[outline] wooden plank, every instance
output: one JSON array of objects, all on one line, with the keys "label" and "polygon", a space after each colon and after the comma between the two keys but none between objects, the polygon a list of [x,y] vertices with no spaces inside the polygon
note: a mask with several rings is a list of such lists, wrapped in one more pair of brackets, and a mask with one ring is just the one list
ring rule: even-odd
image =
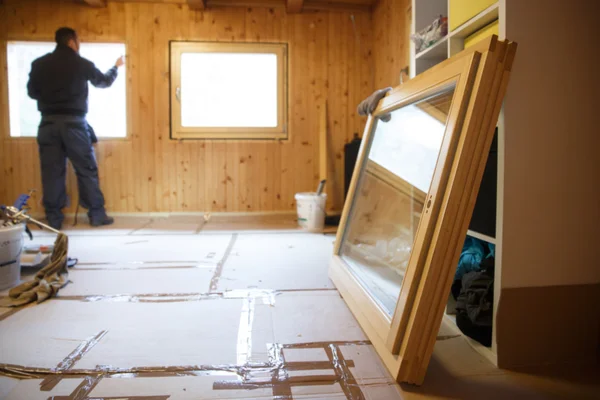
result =
[{"label": "wooden plank", "polygon": [[190,9],[195,10],[202,10],[206,9],[206,0],[187,0],[188,5]]},{"label": "wooden plank", "polygon": [[319,131],[319,180],[327,180],[328,176],[328,161],[327,130],[327,102],[323,101],[320,106]]},{"label": "wooden plank", "polygon": [[299,13],[302,11],[304,0],[287,0],[287,9],[288,13]]},{"label": "wooden plank", "polygon": [[410,28],[410,24],[407,25],[407,11],[410,6],[410,1],[406,0],[381,0],[373,12],[375,45],[373,50],[375,63],[374,72],[375,88],[380,88],[399,85],[400,70],[409,64],[409,46],[410,40],[409,36]]},{"label": "wooden plank", "polygon": [[77,3],[79,3],[87,5],[91,7],[97,7],[95,8],[106,7],[107,5],[107,0],[76,0]]}]

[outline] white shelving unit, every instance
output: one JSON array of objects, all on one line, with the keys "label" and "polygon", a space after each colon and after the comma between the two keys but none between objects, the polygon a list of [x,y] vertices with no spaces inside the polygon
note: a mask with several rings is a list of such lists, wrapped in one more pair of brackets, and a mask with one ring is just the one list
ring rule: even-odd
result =
[{"label": "white shelving unit", "polygon": [[496,239],[487,235],[485,235],[481,233],[476,232],[472,230],[468,230],[467,233],[467,235],[471,236],[478,239],[482,240],[489,243],[496,244]]},{"label": "white shelving unit", "polygon": [[432,46],[424,50],[416,55],[416,59],[423,60],[427,59],[432,60],[438,60],[446,58],[447,53],[448,39],[448,35]]},{"label": "white shelving unit", "polygon": [[[410,74],[411,78],[421,73],[463,50],[464,46],[464,39],[496,20],[499,20],[499,35],[502,40],[505,32],[504,9],[506,0],[499,0],[450,33],[432,46],[417,54],[413,42],[410,43]],[[495,278],[494,291],[495,295],[494,304],[498,304],[500,289],[500,285],[502,253],[502,234],[504,159],[504,114],[502,110],[498,123],[498,157],[496,195],[496,222],[495,237],[469,230],[467,235],[495,245]],[[449,15],[449,0],[412,0],[412,21],[411,34],[419,31],[431,24],[436,17]],[[492,347],[488,348],[469,338],[465,337],[474,349],[497,366],[496,324],[494,324]],[[455,318],[450,315],[446,315],[447,319],[455,322]],[[448,311],[454,308],[449,303]],[[494,307],[494,314],[498,308]]]}]

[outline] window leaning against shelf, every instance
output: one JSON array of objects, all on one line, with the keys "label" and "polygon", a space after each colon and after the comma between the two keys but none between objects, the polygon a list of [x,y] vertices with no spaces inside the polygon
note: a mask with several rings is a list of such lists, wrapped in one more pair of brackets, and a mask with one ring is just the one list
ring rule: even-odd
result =
[{"label": "window leaning against shelf", "polygon": [[424,380],[451,287],[452,281],[488,155],[484,150],[491,145],[517,44],[499,41],[493,36],[462,52],[391,91],[381,102],[368,121],[338,231],[329,275],[392,375],[399,382],[421,384]]},{"label": "window leaning against shelf", "polygon": [[[10,137],[35,137],[40,120],[40,114],[38,110],[36,101],[28,97],[27,86],[31,64],[36,59],[53,51],[56,45],[52,42],[9,41],[7,45]],[[89,123],[93,128],[98,138],[123,138],[127,136],[126,109],[126,72],[126,66],[119,69],[118,77],[110,88],[98,89],[89,84],[88,112],[87,117]],[[119,56],[126,54],[125,43],[81,43],[80,55],[95,63],[96,67],[105,72],[112,67]]]},{"label": "window leaning against shelf", "polygon": [[287,139],[287,44],[182,42],[171,42],[171,137],[176,139]]}]

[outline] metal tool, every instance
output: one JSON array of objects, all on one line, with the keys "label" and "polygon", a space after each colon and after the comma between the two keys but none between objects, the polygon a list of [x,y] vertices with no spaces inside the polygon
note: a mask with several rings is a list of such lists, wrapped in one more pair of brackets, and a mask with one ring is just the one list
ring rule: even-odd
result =
[{"label": "metal tool", "polygon": [[[0,208],[3,218],[6,222],[4,224],[14,225],[22,223],[32,223],[43,229],[46,229],[54,233],[60,234],[61,232],[35,219],[26,214],[30,208],[27,206],[27,202],[35,191],[34,189],[30,189],[28,194],[21,194],[13,206],[0,205]],[[31,238],[31,232],[27,229],[27,232]]]},{"label": "metal tool", "polygon": [[317,192],[316,191],[317,196],[320,196],[323,191],[325,186],[326,180],[321,180],[318,187]]},{"label": "metal tool", "polygon": [[36,225],[41,228],[46,229],[59,235],[60,231],[59,231],[25,214],[26,210],[20,210],[13,206],[6,206],[2,205],[0,208],[7,218],[12,221],[13,224],[26,223],[32,223]]}]

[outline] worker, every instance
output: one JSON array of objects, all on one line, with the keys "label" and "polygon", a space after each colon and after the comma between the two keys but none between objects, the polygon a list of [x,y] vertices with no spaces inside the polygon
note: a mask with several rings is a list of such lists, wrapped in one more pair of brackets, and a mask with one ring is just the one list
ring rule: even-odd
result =
[{"label": "worker", "polygon": [[76,172],[81,207],[87,208],[90,225],[94,226],[111,225],[115,220],[108,216],[105,209],[104,197],[99,186],[98,170],[92,142],[95,137],[86,120],[88,108],[88,81],[97,88],[109,88],[117,77],[119,67],[124,66],[124,56],[119,57],[114,66],[105,73],[97,69],[93,63],[79,55],[80,44],[76,31],[70,28],[62,27],[55,32],[56,50],[33,61],[27,87],[29,96],[36,101],[41,117],[37,138],[41,168],[44,207],[49,226],[61,230],[64,217],[62,210],[66,205],[66,162],[68,157]]}]

